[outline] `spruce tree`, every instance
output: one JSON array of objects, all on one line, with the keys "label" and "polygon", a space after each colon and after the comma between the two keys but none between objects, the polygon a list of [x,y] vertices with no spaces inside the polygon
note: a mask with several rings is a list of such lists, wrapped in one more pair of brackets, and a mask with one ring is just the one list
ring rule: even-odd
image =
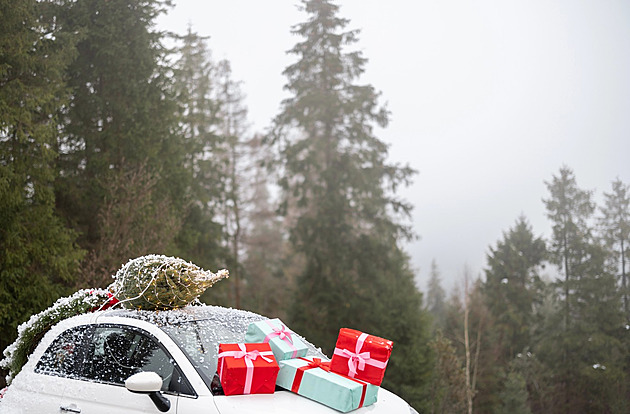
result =
[{"label": "spruce tree", "polygon": [[546,248],[544,240],[540,237],[534,236],[532,229],[525,217],[521,216],[517,221],[514,227],[503,234],[503,239],[497,242],[496,247],[491,247],[487,259],[486,279],[483,285],[484,298],[490,312],[494,319],[494,333],[497,337],[496,344],[500,351],[499,362],[504,365],[513,359],[516,354],[530,345],[529,333],[531,328],[533,312],[535,302],[540,296],[541,283],[539,274],[546,256]]},{"label": "spruce tree", "polygon": [[224,60],[219,63],[217,72],[219,86],[218,97],[220,104],[220,114],[221,122],[220,131],[224,141],[224,152],[221,171],[225,184],[225,189],[221,198],[225,249],[230,252],[228,266],[232,270],[233,306],[241,308],[245,287],[243,277],[244,235],[245,231],[247,198],[246,191],[249,182],[252,177],[247,175],[248,166],[246,160],[246,155],[247,109],[244,104],[244,96],[240,88],[240,83],[233,80],[230,62]]},{"label": "spruce tree", "polygon": [[[217,218],[221,212],[222,199],[225,188],[225,140],[220,130],[222,120],[219,112],[221,104],[219,97],[220,89],[216,64],[212,59],[211,52],[207,44],[207,38],[200,36],[189,27],[186,34],[177,38],[181,44],[177,47],[178,58],[173,67],[174,87],[180,112],[179,125],[179,133],[182,137],[185,158],[184,165],[191,175],[189,194],[190,202],[183,219],[182,228],[176,239],[177,252],[202,266],[209,267],[217,266],[220,259],[226,256],[226,251],[222,245],[224,230],[221,222]],[[226,288],[219,287],[218,291],[222,291]]]},{"label": "spruce tree", "polygon": [[73,40],[61,32],[61,27],[55,19],[56,2],[28,0],[1,0],[2,29],[0,35],[0,351],[4,349],[17,335],[16,327],[31,315],[49,306],[73,284],[76,276],[77,264],[83,254],[75,244],[76,234],[68,229],[55,213],[55,200],[52,185],[57,175],[55,165],[58,124],[57,114],[67,98],[63,77],[65,67],[73,56]]},{"label": "spruce tree", "polygon": [[466,390],[464,370],[462,368],[462,364],[456,353],[455,349],[449,339],[445,338],[439,329],[430,344],[435,355],[435,361],[431,380],[430,395],[431,395],[428,412],[434,414],[462,413],[466,411]]},{"label": "spruce tree", "polygon": [[528,404],[528,399],[527,384],[525,379],[519,372],[510,371],[504,379],[503,388],[499,395],[501,402],[501,407],[495,412],[498,414],[502,413],[523,414],[531,414],[532,412]]},{"label": "spruce tree", "polygon": [[496,247],[490,247],[490,252],[487,256],[486,280],[481,286],[482,299],[488,310],[487,330],[482,347],[481,359],[483,368],[479,383],[479,392],[477,407],[485,400],[486,411],[496,411],[501,409],[500,393],[504,384],[499,379],[506,375],[507,366],[517,353],[522,351],[530,345],[530,331],[533,321],[533,310],[539,295],[542,283],[538,276],[546,253],[544,240],[534,236],[530,225],[524,217],[520,217],[513,228],[503,234],[503,239],[497,242]]},{"label": "spruce tree", "polygon": [[[183,153],[185,149],[179,135],[175,134],[176,109],[165,67],[166,52],[162,46],[163,34],[154,29],[155,20],[169,2],[165,0],[83,0],[65,3],[64,10],[57,18],[63,24],[65,32],[78,35],[77,57],[68,67],[66,78],[72,94],[70,103],[64,111],[62,140],[59,144],[61,176],[56,185],[58,208],[74,229],[81,233],[80,245],[90,251],[88,267],[110,276],[122,262],[133,256],[154,252],[157,246],[135,245],[146,233],[165,228],[162,223],[172,222],[158,238],[161,248],[171,245],[187,202],[187,191],[190,186],[190,175],[185,168]],[[108,228],[122,226],[117,220],[124,218],[133,213],[128,247],[117,248],[105,245],[108,240],[117,240],[104,234]],[[103,215],[141,196],[150,200],[143,209],[126,209],[113,214],[114,221],[105,226]],[[116,190],[129,176],[142,176],[141,181],[155,184],[142,187],[150,194],[141,194],[138,187],[129,188],[124,193]],[[113,202],[112,193],[125,198],[125,203]],[[112,251],[112,255],[98,255],[100,251]],[[98,261],[103,256],[107,261]]]},{"label": "spruce tree", "polygon": [[592,192],[580,189],[577,185],[573,171],[566,167],[562,167],[559,176],[554,176],[551,182],[546,183],[550,195],[549,199],[543,200],[547,210],[547,216],[552,222],[552,237],[550,245],[550,260],[561,269],[563,276],[562,288],[564,292],[565,309],[564,314],[564,329],[567,329],[571,321],[571,296],[575,289],[576,281],[582,277],[587,259],[588,244],[593,235],[588,222],[594,211],[595,205],[592,201]]},{"label": "spruce tree", "polygon": [[389,112],[378,104],[379,95],[371,85],[356,84],[367,62],[360,52],[345,50],[357,41],[358,31],[344,31],[349,20],[338,17],[338,6],[329,0],[302,1],[302,10],[308,14],[307,20],[293,27],[293,33],[302,39],[290,51],[298,60],[283,71],[288,80],[285,88],[291,95],[282,102],[281,112],[275,119],[271,139],[279,150],[284,211],[292,211],[296,218],[291,227],[290,237],[296,251],[304,257],[304,269],[298,279],[291,314],[293,328],[331,352],[340,327],[347,326],[394,340],[395,344],[384,385],[406,398],[418,408],[425,402],[422,397],[430,368],[427,341],[428,321],[422,310],[422,297],[415,287],[407,256],[400,250],[399,243],[410,231],[393,216],[410,212],[410,206],[395,196],[394,191],[410,179],[411,169],[386,163],[387,146],[374,135],[374,126],[386,126]]},{"label": "spruce tree", "polygon": [[624,372],[625,382],[618,382],[613,390],[605,390],[619,397],[615,400],[619,403],[619,412],[630,411],[630,387],[627,382],[630,377],[630,322],[630,284],[628,280],[628,274],[630,254],[630,186],[626,185],[617,178],[612,184],[611,192],[604,192],[604,205],[600,207],[601,214],[599,221],[602,236],[606,246],[610,251],[610,260],[612,269],[618,276],[618,282],[621,288],[620,292],[622,300],[621,307],[623,311],[623,325],[620,330],[619,334],[622,344],[621,348],[626,355]]},{"label": "spruce tree", "polygon": [[434,258],[431,263],[431,267],[428,284],[427,285],[427,296],[426,305],[427,309],[433,317],[433,323],[434,329],[440,329],[444,328],[446,313],[445,292],[441,285],[440,271]]},{"label": "spruce tree", "polygon": [[247,195],[247,228],[243,242],[246,254],[243,259],[243,271],[246,293],[243,297],[243,308],[272,317],[276,317],[288,321],[288,314],[290,303],[289,298],[294,287],[294,277],[298,270],[300,258],[292,253],[290,244],[286,239],[286,227],[283,222],[283,218],[278,216],[275,211],[270,191],[274,176],[267,173],[264,164],[269,161],[269,152],[262,142],[262,137],[257,135],[247,142],[251,172]]},{"label": "spruce tree", "polygon": [[630,321],[630,295],[628,281],[628,271],[630,256],[630,187],[618,179],[612,182],[612,191],[609,193],[604,193],[605,199],[605,205],[600,207],[601,215],[599,221],[603,238],[607,246],[614,252],[611,256],[614,266],[618,270],[620,285],[621,283],[623,301],[622,305],[625,314],[626,320]]},{"label": "spruce tree", "polygon": [[537,343],[538,352],[542,360],[550,365],[556,373],[562,393],[562,409],[568,412],[601,412],[610,409],[620,398],[618,392],[609,392],[604,395],[598,390],[602,384],[608,384],[601,389],[610,390],[625,376],[623,350],[619,335],[623,325],[623,317],[620,305],[620,296],[614,275],[607,263],[607,251],[594,236],[591,222],[595,207],[590,192],[578,188],[573,172],[564,166],[547,186],[551,196],[544,201],[552,223],[551,260],[563,271],[563,279],[557,284],[562,293],[563,306],[560,329],[557,323],[548,327],[554,332],[545,332]]}]

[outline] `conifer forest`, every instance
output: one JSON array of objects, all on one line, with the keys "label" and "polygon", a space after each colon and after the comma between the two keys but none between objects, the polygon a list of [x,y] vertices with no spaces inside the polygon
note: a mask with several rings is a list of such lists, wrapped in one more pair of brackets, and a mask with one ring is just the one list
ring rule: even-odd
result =
[{"label": "conifer forest", "polygon": [[603,194],[602,203],[579,185],[580,171],[563,164],[544,182],[547,192],[539,195],[553,232],[542,238],[523,214],[487,250],[486,264],[481,274],[467,274],[455,292],[445,291],[439,262],[432,262],[429,284],[419,287],[403,242],[416,236],[408,221],[413,208],[398,192],[415,178],[415,168],[388,161],[388,147],[375,133],[391,119],[377,88],[359,80],[368,58],[354,48],[360,37],[333,0],[297,0],[306,18],[293,26],[292,63],[283,70],[287,96],[267,131],[249,131],[245,98],[227,60],[214,60],[207,39],[190,28],[185,34],[156,30],[155,20],[171,7],[171,0],[0,0],[0,350],[14,341],[19,323],[80,288],[105,288],[122,264],[138,256],[154,253],[180,257],[207,269],[229,268],[230,279],[205,292],[202,302],[243,309],[281,319],[315,344],[334,344],[340,327],[350,327],[395,341],[383,385],[423,413],[630,413],[630,184],[610,176],[610,187],[596,189]]}]

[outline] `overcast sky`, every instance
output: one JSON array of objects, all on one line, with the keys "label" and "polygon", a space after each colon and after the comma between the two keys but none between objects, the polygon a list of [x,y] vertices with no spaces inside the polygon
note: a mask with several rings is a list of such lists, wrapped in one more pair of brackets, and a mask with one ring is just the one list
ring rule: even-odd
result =
[{"label": "overcast sky", "polygon": [[[341,0],[340,16],[350,19],[349,29],[362,29],[356,46],[369,61],[360,83],[369,83],[382,92],[382,100],[391,112],[391,123],[377,135],[390,145],[390,161],[409,164],[419,172],[412,186],[399,192],[415,206],[412,221],[419,240],[407,245],[420,287],[425,289],[432,258],[438,263],[446,290],[461,282],[465,264],[475,276],[482,273],[489,246],[494,246],[522,213],[530,220],[535,234],[547,237],[551,231],[541,199],[548,197],[544,181],[550,181],[564,164],[574,170],[580,188],[594,190],[598,202],[616,177],[630,185],[630,2],[623,0]],[[210,36],[209,45],[215,59],[229,59],[235,80],[242,80],[252,132],[263,132],[278,112],[285,82],[282,72],[296,58],[285,53],[300,39],[289,33],[292,25],[304,21],[306,16],[296,8],[297,1],[230,0],[224,1],[174,0],[175,7],[159,20],[159,28],[184,33],[189,23],[198,34]]]}]

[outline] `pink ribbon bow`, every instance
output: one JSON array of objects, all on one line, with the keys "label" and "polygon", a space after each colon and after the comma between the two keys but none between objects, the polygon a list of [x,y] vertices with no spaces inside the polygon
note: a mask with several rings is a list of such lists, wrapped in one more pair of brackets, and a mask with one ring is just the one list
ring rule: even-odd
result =
[{"label": "pink ribbon bow", "polygon": [[285,325],[281,324],[281,328],[275,327],[269,322],[270,325],[273,331],[274,332],[272,332],[266,336],[264,342],[268,342],[272,337],[277,336],[282,340],[289,343],[293,344],[293,341],[291,335],[291,331],[289,331]]},{"label": "pink ribbon bow", "polygon": [[296,358],[298,350],[294,345],[293,340],[291,336],[292,332],[283,324],[281,323],[279,328],[273,325],[270,320],[266,320],[266,323],[272,328],[272,332],[265,337],[263,341],[264,343],[268,343],[272,338],[277,336],[281,340],[288,344],[292,351],[292,358]]},{"label": "pink ribbon bow", "polygon": [[[244,343],[239,343],[238,345],[240,349],[239,351],[226,351],[219,353],[218,358],[231,357],[238,359],[243,358],[247,368],[246,375],[246,379],[243,394],[250,394],[252,385],[254,366],[253,362],[259,357],[269,363],[273,362],[273,358],[267,358],[266,355],[273,355],[272,351],[265,351],[261,352],[258,350],[247,351]],[[224,367],[221,363],[221,368]],[[221,369],[221,375],[223,370]]]},{"label": "pink ribbon bow", "polygon": [[349,371],[348,376],[353,378],[357,375],[357,371],[364,371],[366,364],[382,369],[386,367],[387,363],[371,358],[370,352],[360,352],[366,338],[367,338],[368,334],[362,333],[357,340],[355,351],[353,352],[347,349],[343,349],[335,348],[334,354],[347,358],[348,358],[348,367]]}]

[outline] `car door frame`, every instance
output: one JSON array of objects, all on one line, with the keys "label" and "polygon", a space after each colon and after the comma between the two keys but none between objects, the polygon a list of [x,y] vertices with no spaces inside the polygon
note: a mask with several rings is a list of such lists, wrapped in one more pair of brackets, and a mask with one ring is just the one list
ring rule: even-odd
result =
[{"label": "car door frame", "polygon": [[[83,358],[78,369],[79,374],[75,381],[67,383],[61,401],[62,410],[72,412],[108,413],[115,412],[125,408],[126,412],[142,413],[149,412],[157,412],[154,404],[147,395],[135,394],[127,390],[124,383],[101,381],[88,375],[87,369],[88,365]],[[171,407],[166,413],[176,413],[179,397],[196,399],[198,397],[196,391],[180,367],[179,360],[172,354],[171,350],[150,332],[143,328],[127,323],[127,320],[121,321],[108,321],[91,323],[81,347],[81,354],[85,357],[90,357],[90,351],[96,329],[101,328],[113,328],[132,331],[147,337],[154,342],[173,362],[174,366],[183,381],[187,382],[193,395],[184,394],[168,391],[163,392],[171,403]],[[103,394],[107,394],[107,399],[102,398]]]},{"label": "car door frame", "polygon": [[[116,316],[108,316],[106,310],[96,317],[92,324],[114,324],[138,328],[145,332],[150,334],[161,346],[167,350],[170,355],[176,362],[181,371],[182,375],[186,378],[197,396],[196,398],[208,396],[212,396],[212,393],[188,358],[171,337],[154,324],[143,320],[132,318]],[[184,395],[181,397],[192,398]]]}]

